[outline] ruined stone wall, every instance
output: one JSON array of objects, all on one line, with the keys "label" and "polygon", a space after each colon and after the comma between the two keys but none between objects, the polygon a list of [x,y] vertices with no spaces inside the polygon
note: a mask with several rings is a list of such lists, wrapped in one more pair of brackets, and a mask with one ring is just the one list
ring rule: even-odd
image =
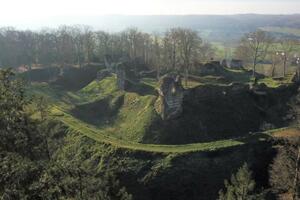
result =
[{"label": "ruined stone wall", "polygon": [[160,114],[163,120],[170,119],[174,118],[180,115],[182,111],[182,106],[184,94],[184,90],[181,84],[181,80],[179,76],[175,77],[175,76],[168,75],[163,77],[162,77],[160,81],[160,86],[158,90],[159,94],[160,101],[160,105],[161,109],[160,110]]},{"label": "ruined stone wall", "polygon": [[[291,108],[290,99],[297,90],[294,86],[284,86],[276,88],[265,88],[262,86],[256,87],[255,92],[250,88],[248,84],[241,84],[235,83],[233,84],[220,86],[218,85],[203,85],[193,88],[184,90],[184,96],[182,104],[174,113],[168,104],[168,95],[159,97],[165,101],[159,104],[164,106],[164,110],[159,112],[163,120],[158,120],[151,126],[151,132],[145,136],[145,142],[150,143],[158,142],[162,144],[178,144],[200,142],[204,142],[232,137],[238,137],[243,136],[251,132],[266,130],[265,125],[278,128],[288,126],[290,122],[294,117]],[[177,98],[171,98],[172,100]]]},{"label": "ruined stone wall", "polygon": [[110,72],[114,72],[115,68],[114,70],[116,64],[115,63],[110,55],[105,55],[104,60],[105,65],[106,69],[110,71]]},{"label": "ruined stone wall", "polygon": [[125,68],[123,64],[118,64],[116,68],[117,82],[118,89],[123,90],[127,89],[126,88],[126,75]]}]

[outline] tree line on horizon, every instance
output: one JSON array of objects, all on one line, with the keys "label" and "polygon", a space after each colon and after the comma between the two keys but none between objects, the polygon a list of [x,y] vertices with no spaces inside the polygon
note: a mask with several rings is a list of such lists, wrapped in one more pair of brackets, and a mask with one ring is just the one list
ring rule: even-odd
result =
[{"label": "tree line on horizon", "polygon": [[[92,27],[84,25],[64,26],[54,29],[43,29],[39,31],[33,31],[27,30],[23,31],[8,27],[0,28],[0,67],[17,67],[22,65],[27,66],[29,70],[34,65],[49,66],[54,64],[60,67],[71,66],[81,66],[92,63],[103,63],[106,56],[110,57],[115,61],[126,56],[129,60],[142,63],[145,68],[156,70],[159,74],[161,70],[169,71],[173,70],[182,72],[187,76],[191,70],[201,66],[201,63],[207,62],[213,59],[216,55],[217,49],[210,43],[202,39],[199,35],[197,31],[186,28],[172,28],[161,34],[151,34],[141,31],[136,28],[129,28],[119,32],[111,33],[99,30],[95,31]],[[270,75],[274,76],[275,69],[282,64],[283,68],[283,76],[286,75],[287,68],[296,54],[299,42],[292,39],[286,38],[276,39],[266,32],[259,30],[254,32],[245,34],[240,40],[233,55],[234,58],[242,60],[248,68],[252,69],[254,76],[258,65],[268,60],[272,65]]]},{"label": "tree line on horizon", "polygon": [[132,59],[140,59],[146,64],[159,65],[164,64],[170,66],[177,67],[186,63],[206,58],[214,55],[214,50],[211,44],[202,40],[195,30],[180,28],[172,28],[165,32],[164,35],[144,33],[136,28],[129,28],[121,32],[111,33],[103,31],[94,31],[92,27],[83,25],[75,25],[73,26],[61,26],[56,29],[44,29],[36,32],[28,30],[25,31],[17,30],[11,27],[0,28],[0,66],[14,66],[40,64],[47,65],[55,63],[60,65],[73,64],[81,66],[84,63],[99,62],[103,62],[106,54],[116,59],[122,56],[126,56]]}]

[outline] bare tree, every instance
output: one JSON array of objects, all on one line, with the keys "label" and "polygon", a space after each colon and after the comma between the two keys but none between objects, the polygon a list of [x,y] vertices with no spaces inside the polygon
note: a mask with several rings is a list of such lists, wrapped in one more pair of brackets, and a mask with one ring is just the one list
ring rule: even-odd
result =
[{"label": "bare tree", "polygon": [[175,70],[177,69],[178,53],[178,41],[179,41],[177,29],[174,28],[169,30],[165,33],[164,40],[164,49],[166,56],[167,65],[169,65],[170,64],[172,69]]},{"label": "bare tree", "polygon": [[81,67],[84,59],[84,35],[82,26],[78,25],[71,27],[70,28],[70,32],[73,42],[75,50],[75,59],[79,67]]},{"label": "bare tree", "polygon": [[286,75],[286,73],[288,62],[291,57],[292,52],[295,51],[295,47],[296,41],[289,39],[283,39],[279,41],[280,43],[281,50],[278,52],[277,52],[281,57],[283,61],[283,77],[287,76]]},{"label": "bare tree", "polygon": [[258,63],[262,62],[265,58],[267,54],[269,48],[273,40],[273,38],[269,36],[269,35],[262,31],[258,30],[258,31],[247,34],[242,38],[238,47],[237,48],[236,52],[236,56],[241,59],[252,63],[253,77],[255,77],[256,71],[256,67]]},{"label": "bare tree", "polygon": [[283,145],[278,149],[278,153],[273,162],[270,169],[270,182],[274,191],[279,194],[284,193],[290,193],[293,200],[299,199],[299,190],[300,184],[299,180],[300,160],[300,137],[295,138],[291,138],[282,140]]},{"label": "bare tree", "polygon": [[96,32],[96,45],[97,55],[101,58],[99,59],[104,59],[105,55],[110,55],[112,54],[111,45],[110,46],[111,41],[111,37],[109,33],[103,31],[100,31]]},{"label": "bare tree", "polygon": [[[216,49],[212,46],[212,44],[206,41],[203,41],[198,51],[196,53],[198,54],[195,56],[199,61],[204,62],[209,62],[207,61],[211,60],[211,58],[215,57],[215,53]],[[226,47],[226,51],[228,51],[231,49],[227,48]]]},{"label": "bare tree", "polygon": [[184,73],[185,81],[185,85],[187,86],[188,81],[188,77],[191,61],[193,54],[193,52],[197,51],[200,47],[201,42],[202,42],[201,38],[197,35],[197,32],[190,29],[185,29],[179,28],[176,30],[177,32],[179,43],[179,48],[180,56],[182,63]]},{"label": "bare tree", "polygon": [[275,43],[271,45],[270,48],[269,54],[272,64],[271,70],[270,72],[270,76],[273,77],[275,76],[276,66],[280,63],[280,59],[277,54],[278,48],[277,50],[278,45]]},{"label": "bare tree", "polygon": [[93,32],[91,27],[89,26],[84,25],[83,28],[84,43],[85,55],[85,60],[89,65],[92,59],[94,48],[94,32]]}]

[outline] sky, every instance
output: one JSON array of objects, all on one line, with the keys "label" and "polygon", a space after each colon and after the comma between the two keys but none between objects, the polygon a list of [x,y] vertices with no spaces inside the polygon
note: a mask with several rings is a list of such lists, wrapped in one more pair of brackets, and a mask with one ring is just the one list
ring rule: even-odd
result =
[{"label": "sky", "polygon": [[176,15],[199,14],[243,14],[247,13],[270,14],[291,14],[300,13],[300,0],[0,0],[0,26],[8,26],[6,25],[16,26],[43,21],[43,19],[48,20],[54,17],[62,23],[69,23],[64,21],[64,16],[84,16],[107,15]]}]

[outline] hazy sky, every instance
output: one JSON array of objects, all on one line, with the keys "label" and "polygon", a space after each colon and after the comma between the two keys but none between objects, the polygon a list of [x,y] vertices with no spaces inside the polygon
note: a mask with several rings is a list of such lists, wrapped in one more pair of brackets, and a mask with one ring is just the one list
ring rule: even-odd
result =
[{"label": "hazy sky", "polygon": [[62,16],[60,23],[69,23],[63,21],[63,16],[77,16],[96,15],[117,14],[132,15],[183,14],[226,14],[249,13],[272,14],[289,14],[300,13],[300,0],[0,0],[0,26],[7,25],[18,25],[45,19],[49,19],[54,16]]}]

